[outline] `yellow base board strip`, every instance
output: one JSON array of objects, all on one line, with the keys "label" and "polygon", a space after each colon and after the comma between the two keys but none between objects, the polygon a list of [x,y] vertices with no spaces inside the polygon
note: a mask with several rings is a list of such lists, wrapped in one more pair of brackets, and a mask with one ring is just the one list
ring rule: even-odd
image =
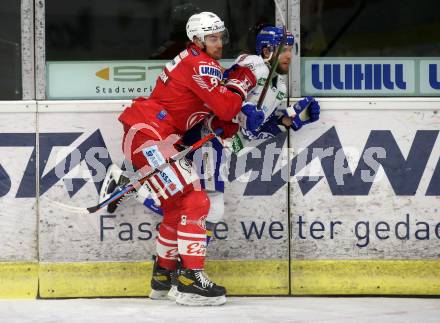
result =
[{"label": "yellow base board strip", "polygon": [[440,260],[293,260],[292,264],[291,281],[293,295],[440,295]]},{"label": "yellow base board strip", "polygon": [[38,291],[38,263],[30,262],[0,262],[0,298],[36,298]]},{"label": "yellow base board strip", "polygon": [[150,290],[150,283],[152,268],[152,262],[109,262],[79,263],[40,263],[39,282],[40,280],[40,297],[45,298],[76,297],[97,297],[101,296],[105,297],[128,296],[145,296],[149,294]]},{"label": "yellow base board strip", "polygon": [[[147,296],[150,292],[150,282],[153,262],[98,262],[96,263],[40,263],[40,297],[45,298],[75,297],[130,296]],[[211,260],[206,263],[206,271],[214,282],[226,287],[229,295],[288,295],[288,260],[241,260],[237,261]]]},{"label": "yellow base board strip", "polygon": [[[440,295],[440,260],[293,260],[291,266],[292,295]],[[39,278],[39,290],[41,298],[74,297],[94,297],[145,296],[149,295],[152,266],[151,262],[50,263],[13,263],[5,262],[0,264],[0,298],[36,298]],[[288,260],[212,260],[207,262],[206,271],[215,282],[226,287],[229,295],[288,295]]]},{"label": "yellow base board strip", "polygon": [[288,295],[289,291],[289,276],[289,264],[287,259],[285,260],[219,260],[207,261],[206,267],[206,271],[210,277],[214,282],[227,288],[228,295]]}]

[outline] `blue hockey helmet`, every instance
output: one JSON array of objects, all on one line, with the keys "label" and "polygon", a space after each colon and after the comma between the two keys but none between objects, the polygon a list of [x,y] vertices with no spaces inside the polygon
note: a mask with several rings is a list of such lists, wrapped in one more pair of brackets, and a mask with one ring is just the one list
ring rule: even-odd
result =
[{"label": "blue hockey helmet", "polygon": [[[256,54],[261,55],[263,47],[269,47],[270,51],[274,51],[275,47],[280,45],[283,37],[283,28],[274,26],[264,26],[258,33],[256,39]],[[286,45],[294,45],[294,38],[292,34],[287,30]]]}]

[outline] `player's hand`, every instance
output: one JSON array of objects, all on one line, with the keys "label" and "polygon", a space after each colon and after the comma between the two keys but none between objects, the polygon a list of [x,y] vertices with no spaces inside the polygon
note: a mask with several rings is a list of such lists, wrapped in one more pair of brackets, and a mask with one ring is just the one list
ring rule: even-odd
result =
[{"label": "player's hand", "polygon": [[244,101],[249,91],[256,86],[257,81],[255,76],[249,68],[235,64],[225,71],[223,75],[225,79],[225,86],[230,90],[240,95]]},{"label": "player's hand", "polygon": [[291,128],[295,131],[299,130],[302,126],[316,121],[319,119],[320,111],[320,107],[318,103],[313,97],[309,96],[300,100],[294,105],[287,108],[284,114],[292,120]]},{"label": "player's hand", "polygon": [[247,103],[244,103],[238,116],[238,122],[240,126],[250,131],[254,131],[258,129],[264,121],[265,115],[264,117],[264,113],[260,110],[257,110],[255,104],[249,102],[245,102]]}]

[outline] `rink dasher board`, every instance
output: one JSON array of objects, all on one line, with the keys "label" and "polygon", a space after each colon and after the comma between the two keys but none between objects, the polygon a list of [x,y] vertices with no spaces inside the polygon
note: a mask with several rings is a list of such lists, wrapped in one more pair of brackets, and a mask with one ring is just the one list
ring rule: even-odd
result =
[{"label": "rink dasher board", "polygon": [[[440,247],[440,146],[439,132],[440,128],[439,100],[434,98],[426,100],[382,100],[374,102],[365,99],[359,100],[341,100],[340,110],[338,100],[320,100],[323,109],[320,120],[302,131],[290,134],[291,154],[299,160],[298,154],[308,150],[311,156],[313,148],[327,151],[322,156],[303,163],[293,164],[290,195],[290,216],[292,228],[291,253],[291,291],[297,295],[370,294],[439,295],[440,282],[438,278]],[[369,149],[386,152],[386,157],[379,159],[373,154],[376,163],[367,160]],[[372,170],[365,166],[369,163],[379,165],[376,172],[363,173],[372,175],[368,181],[360,180],[363,171]]]},{"label": "rink dasher board", "polygon": [[[291,255],[293,259],[437,259],[440,255],[440,138],[440,104],[436,103],[432,109],[419,109],[415,103],[412,110],[387,109],[370,111],[365,109],[355,110],[324,110],[319,121],[296,133],[291,133],[290,143],[294,160],[291,172],[290,209],[293,228],[292,236]],[[303,157],[308,153],[307,161]]]},{"label": "rink dasher board", "polygon": [[[13,176],[18,173],[22,174],[31,159],[35,160],[36,126],[36,103],[32,101],[17,101],[13,102],[0,102],[0,135],[3,139],[0,145],[0,248],[0,298],[35,298],[37,294],[38,284],[37,219],[37,202],[34,191],[33,198],[26,198],[18,205],[15,197],[24,186],[33,186],[35,191],[35,169],[30,162],[29,177]],[[21,148],[14,147],[16,142],[20,142]]]},{"label": "rink dasher board", "polygon": [[[358,270],[351,271],[352,275],[346,275],[345,269],[347,264],[341,261],[352,253],[354,258],[358,259],[353,262],[354,268],[357,266],[367,266],[371,263],[371,268],[383,268],[383,270],[375,273],[381,277],[393,277],[394,273],[403,271],[408,274],[408,278],[407,282],[411,285],[411,277],[416,278],[417,272],[420,268],[431,268],[431,273],[438,273],[438,263],[434,260],[427,260],[428,266],[422,265],[424,260],[408,260],[401,263],[393,261],[393,248],[385,248],[377,253],[370,253],[365,249],[358,250],[355,246],[356,241],[353,236],[345,232],[339,233],[340,240],[333,239],[333,241],[326,240],[308,241],[299,241],[305,243],[303,253],[295,254],[299,249],[295,245],[295,232],[293,232],[292,250],[293,256],[291,277],[293,294],[342,294],[346,293],[351,294],[356,294],[369,293],[375,290],[370,286],[375,286],[377,293],[382,293],[386,289],[382,282],[382,289],[378,289],[375,282],[371,279],[374,276],[371,271],[364,274],[360,275]],[[92,221],[86,220],[87,225],[81,224],[72,225],[69,221],[71,215],[65,210],[61,210],[53,205],[49,207],[50,201],[46,199],[40,198],[40,213],[43,203],[49,203],[44,206],[43,214],[40,214],[40,229],[39,234],[40,250],[40,261],[51,264],[55,266],[59,264],[68,266],[73,260],[78,264],[84,263],[86,267],[96,261],[98,268],[103,261],[103,269],[108,262],[116,261],[125,263],[125,259],[130,267],[129,262],[134,261],[150,260],[147,255],[151,254],[153,237],[146,242],[141,240],[137,241],[125,241],[119,249],[118,245],[120,244],[118,237],[119,232],[106,231],[106,233],[115,233],[110,238],[111,241],[116,241],[115,252],[105,247],[95,247],[94,252],[91,257],[85,250],[90,247],[81,239],[83,232],[86,232],[86,236],[96,242],[96,235],[99,235],[100,228],[97,220]],[[60,102],[39,102],[38,126],[38,134],[44,134],[51,133],[56,134],[62,133],[71,135],[61,139],[57,134],[52,139],[49,137],[45,137],[43,147],[51,147],[51,153],[48,158],[44,163],[43,178],[56,162],[53,158],[57,155],[56,150],[60,150],[60,146],[56,146],[56,140],[73,140],[67,147],[72,149],[79,146],[90,137],[94,140],[98,140],[99,138],[92,129],[97,127],[101,130],[100,124],[105,122],[112,134],[119,125],[116,121],[116,117],[127,103],[123,101],[106,101],[102,102],[96,101],[79,101],[75,102],[64,101]],[[333,112],[332,122],[341,141],[345,146],[346,140],[344,134],[340,135],[339,128],[345,125],[337,123],[341,120],[337,114],[349,113],[350,116],[351,108],[361,110],[352,113],[358,114],[362,111],[372,110],[373,116],[380,112],[377,110],[396,110],[401,115],[411,115],[411,108],[412,110],[417,102],[405,99],[405,101],[399,100],[376,100],[372,101],[363,99],[358,101],[354,99],[346,100],[325,99],[320,101],[323,108],[323,113],[321,117],[322,124],[311,125],[299,132],[295,133],[297,142],[307,142],[307,136],[310,136],[308,143],[314,140],[332,127],[324,117],[324,113],[328,110],[329,117]],[[248,253],[248,248],[241,250],[242,245],[236,244],[236,248],[232,248],[234,261],[237,265],[241,263],[250,265],[247,268],[254,265],[255,271],[243,271],[244,275],[252,273],[252,275],[261,274],[262,280],[258,280],[261,287],[266,286],[265,293],[263,288],[259,288],[262,294],[270,294],[277,290],[274,285],[281,286],[280,290],[284,293],[288,292],[288,259],[286,254],[287,248],[282,248],[277,250],[280,260],[274,259],[267,261],[261,261],[257,267],[252,259],[248,260],[240,259],[240,256],[244,254],[244,258],[250,258],[260,256],[262,260],[269,254],[273,254],[272,250],[278,246],[280,242],[273,239],[268,238],[266,233],[262,240],[261,246],[265,246],[264,252],[259,252],[258,248],[252,248],[254,246],[250,239],[242,239],[246,246],[250,246],[253,253]],[[71,198],[66,191],[66,184],[64,179],[73,178],[77,178],[68,174],[64,178],[53,185],[43,194],[49,198],[53,197],[60,200],[68,199],[72,206],[75,199],[83,199],[88,198],[87,194],[96,194],[92,183],[87,183]],[[156,216],[144,211],[135,205],[128,206],[124,212],[117,216],[114,223],[117,226],[123,223],[129,223],[126,219],[134,216],[138,223],[134,223],[133,229],[140,223],[151,223],[152,228],[156,222],[154,220],[160,221]],[[313,188],[305,195],[298,191],[293,181],[291,194],[299,193],[305,201],[303,205],[297,207],[304,207],[306,220],[310,220],[315,217],[317,211],[310,211],[308,203],[316,203],[311,196],[317,196],[316,191],[326,185],[325,178]],[[342,288],[340,284],[331,285],[326,287],[324,283],[317,284],[312,279],[320,273],[328,274],[329,272],[322,271],[323,265],[322,261],[330,261],[333,265],[331,275],[322,277],[334,281],[338,274],[342,274],[347,279],[346,288]],[[428,276],[420,277],[423,279],[419,283],[413,284],[420,294],[438,294],[439,284],[435,281],[439,275],[432,275],[431,280],[425,280]],[[395,251],[398,259],[406,259],[407,253],[412,258],[418,259],[417,254],[417,244],[411,244],[411,240],[402,243]],[[208,251],[210,259],[226,259],[231,258],[231,254],[224,252],[229,248],[223,248],[220,243],[228,241],[215,241],[211,247],[213,251]],[[111,155],[120,153],[120,134],[117,139],[108,134],[101,135],[103,140]],[[420,186],[426,189],[429,179],[427,179],[432,173],[435,166],[435,157],[433,157],[438,151],[438,141],[436,141],[431,152],[431,158],[428,163],[429,167],[424,174]],[[421,102],[419,110],[427,113],[431,110],[432,116],[439,105],[437,100],[431,98]],[[258,209],[256,202],[259,198],[266,207],[262,209],[267,213],[267,202],[271,197],[250,196],[245,199],[251,199],[254,206]],[[234,205],[234,199],[226,206],[229,211],[241,213],[243,209],[246,209],[246,205]],[[89,280],[85,280],[79,289],[83,288],[87,290],[93,280],[94,274],[87,270],[78,270],[78,273],[90,273]],[[384,262],[388,265],[382,266],[377,266],[370,259],[379,259],[388,252],[390,260]],[[16,181],[20,182],[27,164],[18,169],[18,163],[13,163],[9,162],[19,174]],[[328,242],[332,251],[328,256],[321,252],[321,242]],[[237,294],[252,294],[252,290],[239,289],[240,283],[231,287],[237,291]],[[280,276],[275,282],[269,279],[273,273],[270,268],[281,268],[276,274]],[[282,192],[285,186],[278,191],[275,199],[279,202],[285,195],[287,191]],[[16,106],[10,106],[6,109],[1,111],[7,113],[20,111]],[[326,217],[319,214],[317,220],[327,221],[338,220],[338,218]],[[302,213],[299,208],[294,210],[291,204],[291,218],[295,220],[294,216]],[[69,297],[69,292],[73,297],[75,294],[75,289],[70,290],[68,289],[62,292],[67,296],[58,296],[61,297]],[[422,254],[426,256],[432,255],[433,249],[428,246]],[[391,293],[401,293],[406,289],[402,288],[390,288]],[[407,140],[402,147],[411,144],[414,137],[414,132]],[[112,293],[107,290],[99,292],[95,290],[95,296],[106,296],[101,293]],[[363,146],[366,140],[355,142],[353,146]],[[432,122],[427,121],[426,125],[431,125],[431,128],[426,128],[433,130],[438,123],[436,120],[432,129]],[[16,116],[14,114],[14,119],[7,124],[17,126]],[[355,201],[368,199],[369,197],[362,196],[351,200]],[[87,165],[80,165],[81,171],[87,173]],[[382,128],[374,130],[392,130],[387,124]],[[25,198],[19,198],[20,210],[24,203]],[[341,255],[338,244],[346,245]],[[25,131],[21,130],[13,129],[13,133],[28,132],[24,127]],[[265,220],[264,216],[257,219],[260,225]],[[417,206],[417,202],[411,202],[409,209]],[[128,277],[121,276],[121,286],[124,286],[124,280]],[[380,188],[389,194],[390,187]],[[385,279],[384,282],[389,282],[393,286],[393,279]],[[77,112],[84,112],[85,116],[78,117]],[[56,241],[60,234],[63,240],[61,243]],[[361,285],[352,284],[353,282],[360,279]],[[81,123],[81,117],[91,119]],[[11,190],[8,194],[14,197],[16,193]],[[216,269],[213,273],[209,273],[214,277],[218,273]],[[395,136],[397,143],[401,145],[399,137]],[[401,148],[404,156],[409,152]],[[40,180],[40,190],[45,182]],[[45,276],[50,278],[49,283],[55,282],[50,276]],[[73,179],[72,183],[81,184],[81,180],[76,182]],[[404,217],[400,218],[395,218],[396,222],[404,219]],[[343,223],[351,223],[345,217]],[[326,205],[321,203],[324,200],[320,200],[318,206]],[[142,283],[148,282],[148,279],[142,279]],[[17,209],[17,214],[22,215],[22,212]],[[281,239],[283,247],[286,239]],[[69,277],[66,270],[65,281]],[[243,190],[243,186],[239,187],[234,189]],[[438,202],[438,197],[433,196],[434,200]],[[254,241],[258,242],[262,239],[255,238]],[[230,201],[230,197],[228,195],[225,200]],[[234,219],[238,225],[240,219]],[[264,268],[270,269],[264,274]],[[97,113],[101,116],[98,117],[92,115]],[[352,127],[357,131],[362,128]],[[329,195],[327,185],[327,190],[324,195]],[[218,263],[228,264],[223,260]],[[271,263],[268,267],[261,265]],[[422,122],[420,124],[424,127],[426,123]],[[375,186],[373,186],[371,192],[374,192]],[[414,198],[418,198],[419,194],[418,192]],[[304,277],[304,282],[298,279]],[[45,297],[51,297],[51,292]],[[295,198],[291,196],[291,203]],[[37,241],[36,234],[33,240]],[[41,272],[40,273],[40,279],[43,279]],[[24,106],[25,112],[29,111]],[[37,151],[37,156],[42,148]],[[295,282],[300,283],[300,285],[295,285]],[[300,138],[303,134],[306,138]],[[17,152],[21,149],[13,149]],[[308,282],[307,278],[313,278]],[[139,232],[135,232],[134,235],[139,234]],[[54,114],[51,116],[43,116],[46,115]],[[142,213],[136,216],[137,212]],[[301,257],[306,258],[300,261]],[[416,113],[420,116],[420,111]],[[295,144],[295,140],[290,142]],[[110,218],[108,220],[112,221],[114,219]],[[332,258],[337,259],[332,262]],[[52,297],[56,297],[52,292]],[[61,115],[56,116],[57,112]],[[74,136],[81,133],[78,137]],[[269,208],[276,209],[271,207],[269,203]],[[41,126],[46,129],[42,130]],[[352,169],[356,168],[355,164]],[[278,235],[283,233],[277,232]],[[123,229],[127,229],[126,225]],[[370,243],[374,244],[374,240]],[[361,288],[366,286],[369,288]],[[117,292],[119,287],[116,287]],[[431,172],[429,176],[429,169]],[[252,214],[248,216],[251,218]],[[402,246],[404,249],[400,250]]]},{"label": "rink dasher board", "polygon": [[[0,105],[0,135],[2,139],[0,143],[0,221],[2,222],[0,240],[1,247],[0,261],[32,261],[37,259],[37,241],[36,237],[37,223],[35,188],[36,131],[36,102],[26,101],[24,102],[14,102]],[[29,186],[33,187],[32,198],[23,198],[22,203],[17,204],[16,195],[23,195],[24,188]],[[29,171],[27,176],[13,176],[17,173],[22,174],[27,167]]]}]

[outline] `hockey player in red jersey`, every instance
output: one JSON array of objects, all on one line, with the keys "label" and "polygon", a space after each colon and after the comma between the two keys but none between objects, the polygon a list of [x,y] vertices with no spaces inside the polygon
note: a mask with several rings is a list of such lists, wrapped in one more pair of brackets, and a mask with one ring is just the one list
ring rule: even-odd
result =
[{"label": "hockey player in red jersey", "polygon": [[[252,104],[243,104],[243,100],[256,84],[255,75],[246,67],[240,67],[230,74],[225,86],[221,85],[222,77],[222,69],[217,60],[222,57],[222,47],[227,37],[227,30],[219,17],[212,13],[203,12],[190,17],[187,24],[187,34],[192,43],[171,61],[166,64],[150,97],[135,99],[132,105],[120,115],[119,120],[124,127],[123,149],[126,159],[130,161],[141,175],[165,162],[171,156],[177,152],[181,136],[190,128],[213,115],[209,123],[212,128],[223,128],[223,137],[230,137],[237,131],[239,125],[230,121],[241,111],[240,122],[256,129],[264,119],[264,115]],[[184,159],[171,165],[149,179],[143,187],[161,206],[164,216],[159,231],[156,243],[156,259],[153,271],[151,298],[166,297],[172,272],[176,269],[178,257],[180,257],[182,269],[179,273],[179,292],[178,303],[188,305],[221,305],[226,301],[224,288],[213,283],[203,272],[206,246],[206,232],[205,221],[211,204],[206,193],[200,189],[196,175],[191,166],[191,162]],[[162,283],[168,286],[162,291]]]}]

